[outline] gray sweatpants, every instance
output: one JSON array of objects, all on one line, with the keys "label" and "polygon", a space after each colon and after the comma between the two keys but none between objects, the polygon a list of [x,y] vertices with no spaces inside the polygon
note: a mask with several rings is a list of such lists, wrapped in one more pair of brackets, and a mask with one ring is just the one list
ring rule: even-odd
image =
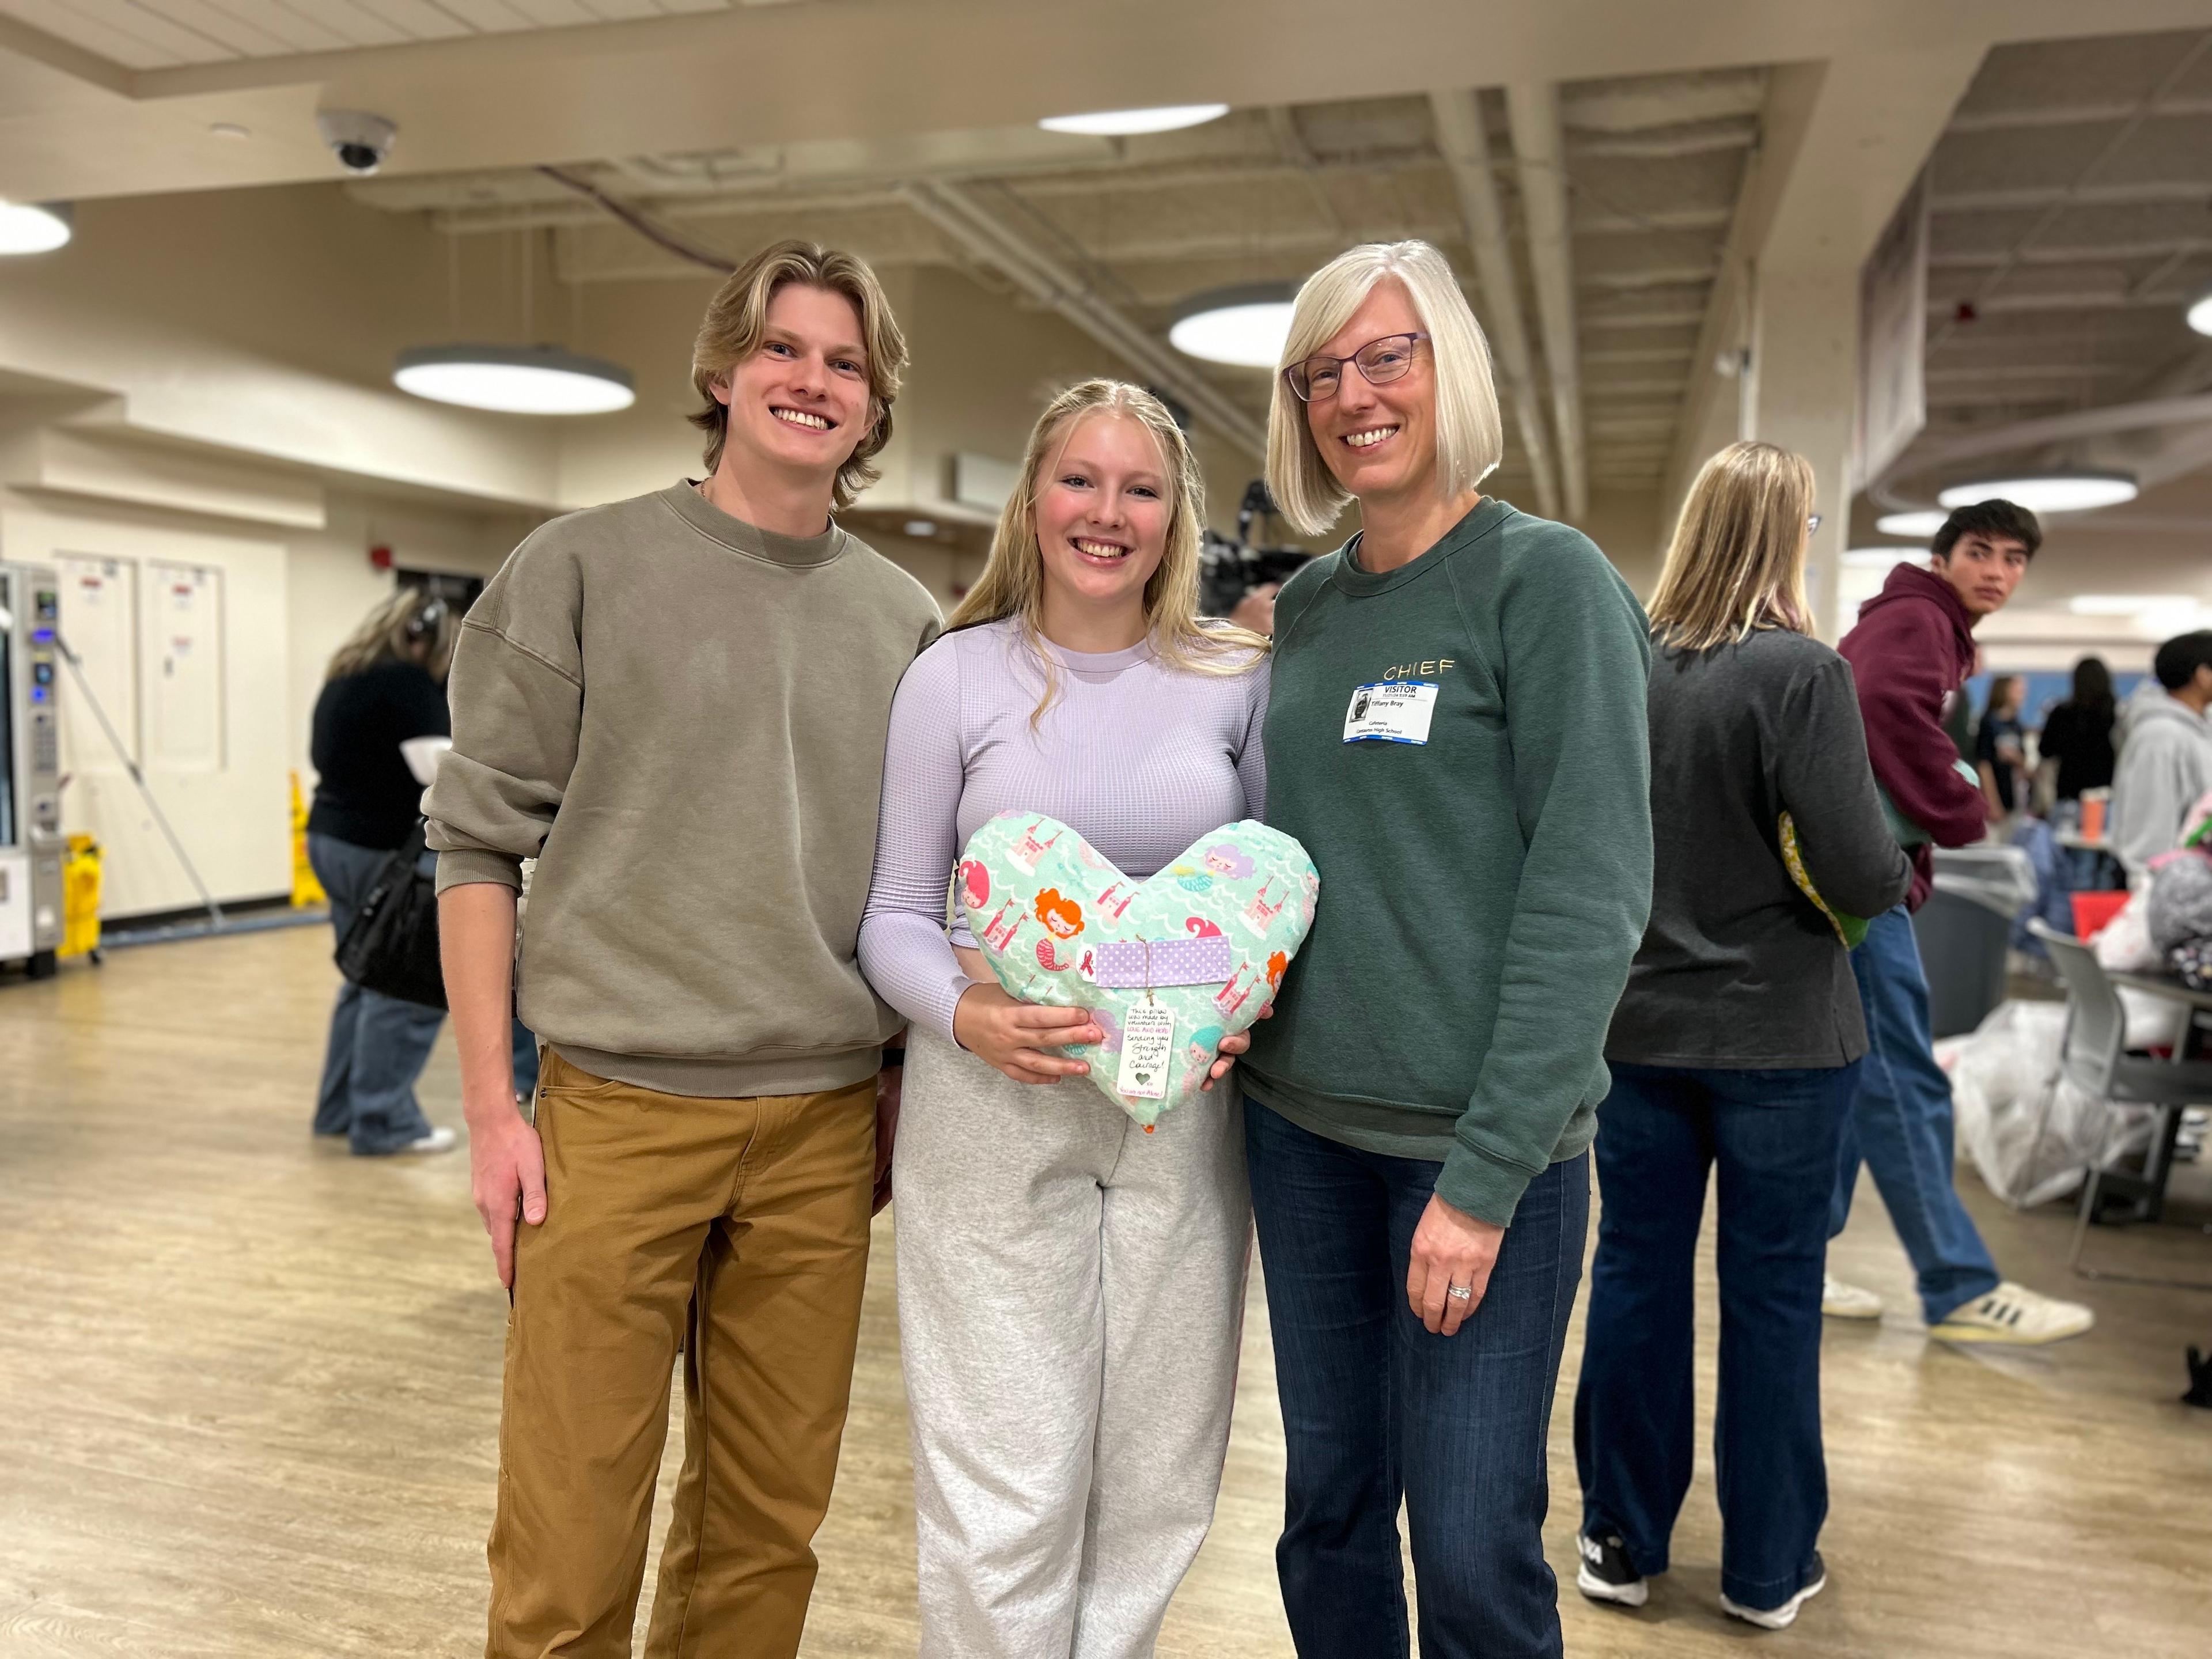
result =
[{"label": "gray sweatpants", "polygon": [[918,1026],[910,1034],[894,1179],[901,1339],[913,1428],[922,1659],[1144,1659],[1212,1518],[1231,1418],[1250,1229],[1240,1103],[1231,1079],[1165,1115],[1148,1135],[1086,1079],[1023,1085]]}]

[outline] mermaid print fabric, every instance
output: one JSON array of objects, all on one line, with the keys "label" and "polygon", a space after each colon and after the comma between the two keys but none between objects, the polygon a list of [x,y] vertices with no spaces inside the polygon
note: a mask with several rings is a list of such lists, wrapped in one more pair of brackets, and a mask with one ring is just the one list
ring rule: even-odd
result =
[{"label": "mermaid print fabric", "polygon": [[[1133,881],[1065,824],[1042,814],[1003,813],[983,825],[969,841],[955,875],[955,895],[993,971],[1009,995],[1036,1004],[1088,1008],[1107,1036],[1100,1046],[1063,1050],[1091,1063],[1090,1079],[1147,1129],[1164,1110],[1197,1093],[1224,1038],[1249,1027],[1273,1000],[1313,921],[1319,873],[1298,842],[1256,821],[1240,821],[1208,834],[1148,880]],[[1157,1031],[1163,1010],[1174,1022],[1164,1077],[1124,1065],[1123,1045],[1133,1012],[1143,1029]]]}]

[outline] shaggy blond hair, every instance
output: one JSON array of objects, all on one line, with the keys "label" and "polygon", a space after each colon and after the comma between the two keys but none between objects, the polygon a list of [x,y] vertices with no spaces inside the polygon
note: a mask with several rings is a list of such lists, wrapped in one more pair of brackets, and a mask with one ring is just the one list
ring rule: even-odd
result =
[{"label": "shaggy blond hair", "polygon": [[691,376],[702,406],[689,418],[708,434],[702,457],[709,477],[719,465],[726,439],[728,408],[714,395],[713,386],[761,347],[770,301],[785,284],[798,283],[846,297],[858,313],[866,362],[872,428],[839,470],[834,493],[835,507],[842,510],[881,475],[871,463],[890,440],[891,410],[908,356],[907,345],[877,277],[867,264],[853,254],[792,239],[765,248],[738,267],[716,293],[708,307],[695,343]]},{"label": "shaggy blond hair", "polygon": [[426,647],[421,665],[435,678],[443,681],[449,668],[459,628],[459,616],[450,603],[422,588],[403,585],[375,606],[331,656],[326,669],[326,681],[344,678],[390,661],[413,661],[416,646]]},{"label": "shaggy blond hair", "polygon": [[1739,441],[1714,453],[1701,468],[1684,503],[1649,611],[1655,636],[1676,647],[1698,652],[1771,628],[1810,634],[1814,621],[1802,581],[1814,483],[1812,466],[1802,456],[1765,442]]},{"label": "shaggy blond hair", "polygon": [[1305,534],[1319,534],[1332,526],[1351,498],[1329,471],[1308,425],[1307,406],[1296,397],[1281,370],[1319,351],[1347,323],[1381,281],[1396,281],[1406,291],[1427,342],[1434,378],[1438,482],[1448,496],[1476,488],[1500,463],[1503,452],[1502,421],[1487,342],[1443,254],[1423,240],[1363,244],[1343,252],[1307,279],[1298,293],[1274,385],[1269,419],[1266,471],[1270,490],[1286,520]]},{"label": "shaggy blond hair", "polygon": [[1147,638],[1157,658],[1176,669],[1222,676],[1247,672],[1267,656],[1270,642],[1261,635],[1199,616],[1200,570],[1204,517],[1204,484],[1190,445],[1168,410],[1154,395],[1133,385],[1103,378],[1081,382],[1055,397],[1034,425],[1023,460],[1020,482],[1003,507],[984,572],[950,618],[951,630],[1016,617],[1022,637],[1040,659],[1046,690],[1030,718],[1033,727],[1059,694],[1059,672],[1041,633],[1045,580],[1036,508],[1046,466],[1055,463],[1082,421],[1094,416],[1116,416],[1138,422],[1157,445],[1168,483],[1170,517],[1164,553],[1143,593]]}]

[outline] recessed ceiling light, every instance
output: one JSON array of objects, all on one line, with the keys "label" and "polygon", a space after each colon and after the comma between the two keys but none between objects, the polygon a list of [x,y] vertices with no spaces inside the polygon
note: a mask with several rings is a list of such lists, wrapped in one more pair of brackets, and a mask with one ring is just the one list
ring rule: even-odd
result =
[{"label": "recessed ceiling light", "polygon": [[248,140],[252,136],[251,129],[235,122],[222,121],[211,124],[209,130],[211,135],[234,141]]},{"label": "recessed ceiling light", "polygon": [[2133,616],[2149,611],[2193,608],[2197,601],[2186,595],[2160,594],[2087,593],[2074,595],[2069,601],[2069,609],[2075,615],[2095,616]]},{"label": "recessed ceiling light", "polygon": [[635,401],[630,373],[615,364],[545,346],[525,348],[454,345],[411,349],[399,354],[392,379],[400,389],[432,400],[493,411],[542,415],[580,415],[603,413],[627,408]]},{"label": "recessed ceiling light", "polygon": [[1939,491],[1938,500],[1944,507],[1954,509],[1993,499],[2004,499],[2036,514],[2058,514],[2093,510],[2131,501],[2139,494],[2136,480],[2124,473],[2077,471],[1989,478],[1954,485]]},{"label": "recessed ceiling light", "polygon": [[2189,327],[2201,334],[2212,336],[2212,289],[2209,289],[2197,296],[2185,311],[2185,319]]},{"label": "recessed ceiling light", "polygon": [[1127,136],[1168,131],[1202,125],[1227,114],[1230,106],[1224,103],[1202,104],[1088,112],[1042,118],[1038,125],[1046,131],[1090,136]]},{"label": "recessed ceiling light", "polygon": [[927,538],[933,538],[937,532],[937,526],[933,521],[925,519],[912,519],[905,522],[902,527],[904,533],[910,537]]},{"label": "recessed ceiling light", "polygon": [[1936,510],[1917,510],[1888,514],[1877,518],[1875,528],[1881,533],[1903,537],[1919,538],[1931,537],[1943,526],[1948,517],[1948,513]]},{"label": "recessed ceiling light", "polygon": [[0,256],[34,254],[58,249],[72,239],[72,210],[65,204],[18,204],[0,199]]},{"label": "recessed ceiling light", "polygon": [[1930,556],[1929,549],[1924,546],[1868,546],[1849,550],[1842,556],[1842,565],[1848,568],[1887,569],[1900,562],[1927,564]]},{"label": "recessed ceiling light", "polygon": [[1287,337],[1296,293],[1295,284],[1258,283],[1218,289],[1199,295],[1180,305],[1168,334],[1171,344],[1187,355],[1219,363],[1272,369],[1277,364]]}]

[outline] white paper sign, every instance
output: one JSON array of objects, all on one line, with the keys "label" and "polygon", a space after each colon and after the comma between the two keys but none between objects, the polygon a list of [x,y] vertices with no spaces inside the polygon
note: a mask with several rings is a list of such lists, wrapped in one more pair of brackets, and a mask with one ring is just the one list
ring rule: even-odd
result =
[{"label": "white paper sign", "polygon": [[1166,1095],[1168,1073],[1173,1053],[1175,1016],[1170,1009],[1154,1003],[1133,1008],[1123,1022],[1123,1042],[1116,1092],[1140,1099],[1164,1099]]},{"label": "white paper sign", "polygon": [[1427,744],[1438,688],[1434,683],[1395,681],[1364,684],[1355,689],[1349,704],[1344,726],[1343,741],[1381,741],[1417,744]]}]

